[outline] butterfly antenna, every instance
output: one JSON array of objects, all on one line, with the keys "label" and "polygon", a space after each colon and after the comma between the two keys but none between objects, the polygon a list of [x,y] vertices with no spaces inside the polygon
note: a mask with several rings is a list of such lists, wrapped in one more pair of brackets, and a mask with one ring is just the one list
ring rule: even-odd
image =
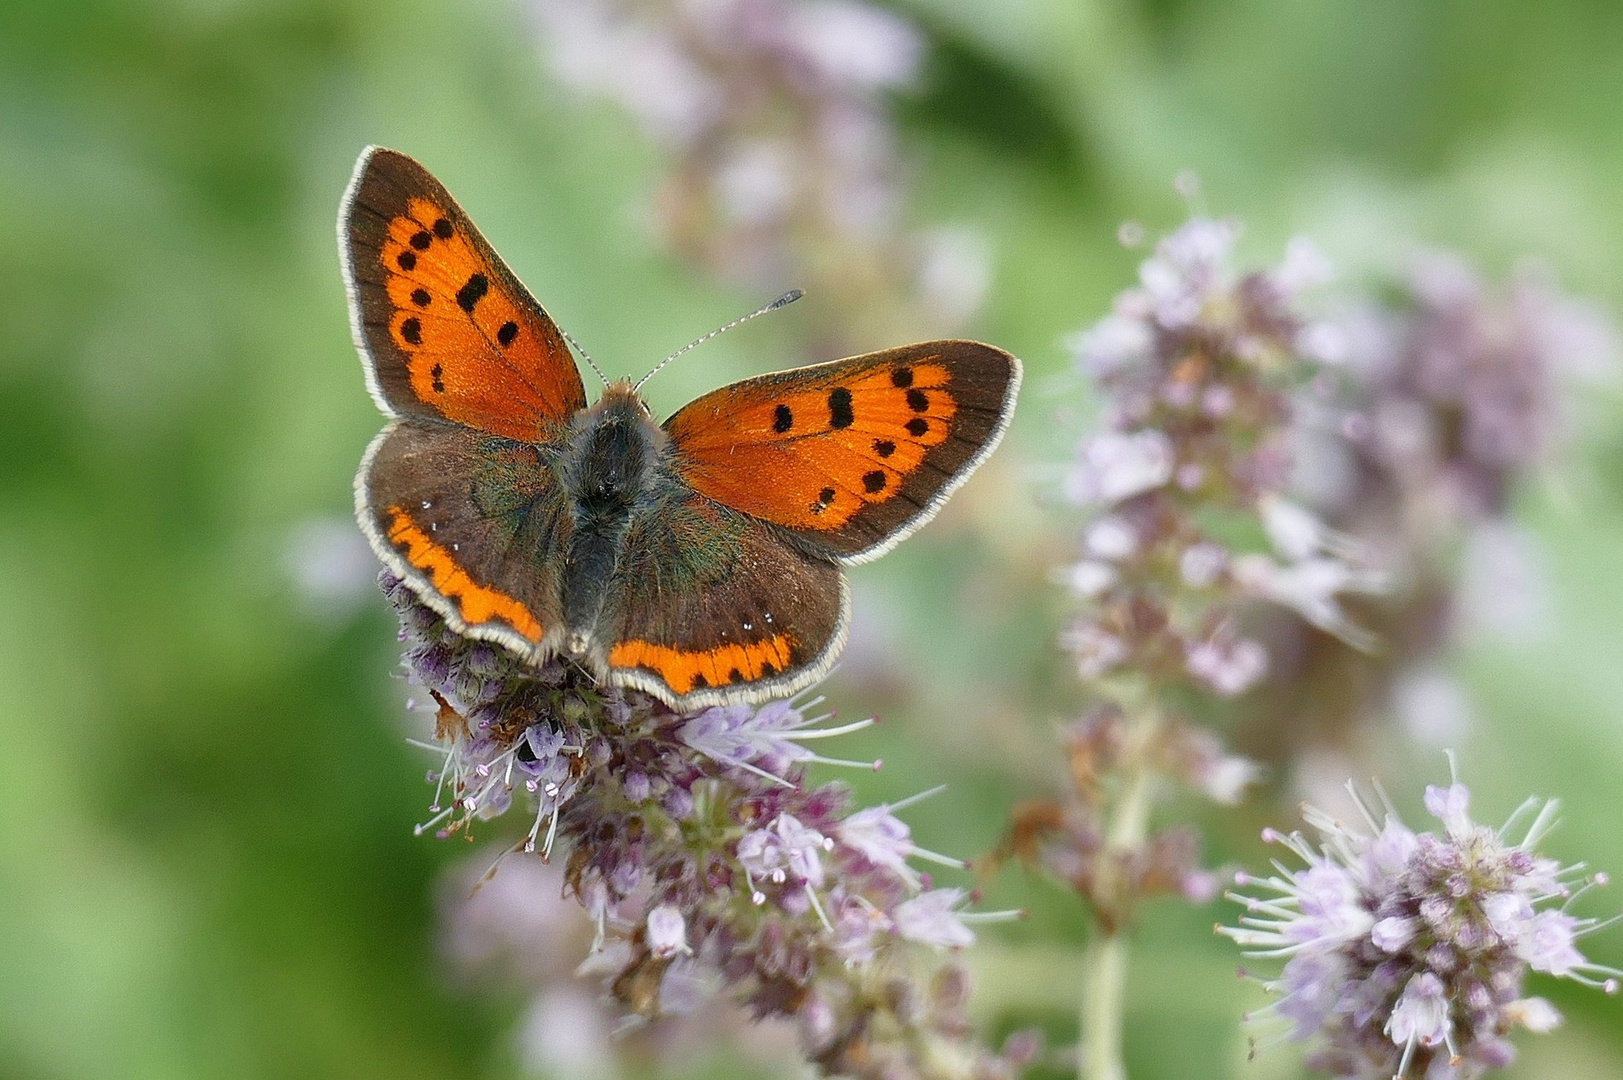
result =
[{"label": "butterfly antenna", "polygon": [[593,372],[597,374],[606,387],[610,385],[610,381],[598,367],[589,355],[569,333],[560,327],[559,330],[569,344],[581,357]]},{"label": "butterfly antenna", "polygon": [[805,293],[799,289],[791,289],[770,303],[751,313],[734,320],[693,341],[666,358],[635,384],[633,389],[638,390],[665,366],[683,354],[729,330],[764,314],[780,309],[801,298]]}]

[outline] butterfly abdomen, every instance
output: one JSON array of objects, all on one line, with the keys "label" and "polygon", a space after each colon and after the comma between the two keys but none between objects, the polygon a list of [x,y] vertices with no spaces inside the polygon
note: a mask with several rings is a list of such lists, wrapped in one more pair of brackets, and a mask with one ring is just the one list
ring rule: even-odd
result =
[{"label": "butterfly abdomen", "polygon": [[635,509],[651,487],[659,434],[634,396],[611,390],[597,406],[580,414],[561,463],[561,475],[574,518],[561,581],[562,605],[566,627],[565,642],[567,650],[578,655],[591,647],[595,629]]}]

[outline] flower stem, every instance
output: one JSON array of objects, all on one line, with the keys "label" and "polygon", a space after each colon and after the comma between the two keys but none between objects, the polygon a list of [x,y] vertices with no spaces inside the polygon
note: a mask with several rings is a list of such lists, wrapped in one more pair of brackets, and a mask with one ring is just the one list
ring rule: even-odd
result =
[{"label": "flower stem", "polygon": [[1121,1049],[1121,1027],[1127,958],[1125,937],[1119,933],[1106,933],[1101,929],[1096,931],[1084,954],[1084,979],[1080,1020],[1082,1036],[1079,1076],[1082,1080],[1126,1080]]},{"label": "flower stem", "polygon": [[1152,704],[1134,710],[1128,733],[1124,775],[1118,797],[1108,816],[1096,909],[1101,913],[1085,953],[1080,1028],[1079,1080],[1125,1080],[1126,1073],[1122,1050],[1128,953],[1127,931],[1131,922],[1133,891],[1125,857],[1145,841],[1156,778],[1150,764],[1150,748],[1160,728],[1160,717]]}]

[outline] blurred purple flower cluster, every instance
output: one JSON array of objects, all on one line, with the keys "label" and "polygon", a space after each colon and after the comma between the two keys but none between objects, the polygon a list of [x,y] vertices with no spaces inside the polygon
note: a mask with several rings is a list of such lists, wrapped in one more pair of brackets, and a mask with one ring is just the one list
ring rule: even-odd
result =
[{"label": "blurred purple flower cluster", "polygon": [[1341,515],[1354,515],[1375,499],[1372,489],[1395,488],[1406,491],[1404,510],[1426,519],[1404,518],[1400,524],[1427,534],[1446,529],[1449,519],[1478,520],[1504,512],[1516,481],[1547,463],[1563,419],[1559,393],[1563,377],[1605,375],[1616,360],[1615,330],[1600,312],[1559,292],[1545,274],[1525,266],[1503,287],[1492,286],[1460,256],[1434,252],[1414,258],[1408,274],[1378,303],[1367,302],[1352,309],[1342,322],[1346,352],[1348,400],[1339,430],[1344,453],[1352,456],[1309,482],[1319,504]]},{"label": "blurred purple flower cluster", "polygon": [[1392,585],[1383,602],[1359,613],[1384,646],[1379,656],[1357,655],[1298,623],[1280,620],[1263,632],[1275,662],[1276,686],[1259,701],[1247,737],[1269,757],[1283,760],[1309,745],[1348,751],[1374,718],[1393,714],[1411,735],[1434,745],[1459,740],[1469,709],[1464,696],[1437,667],[1446,647],[1468,631],[1524,636],[1536,630],[1541,603],[1535,548],[1509,517],[1512,498],[1550,459],[1565,429],[1564,400],[1577,383],[1598,383],[1614,374],[1618,344],[1614,328],[1598,310],[1562,294],[1544,273],[1523,267],[1503,286],[1492,286],[1458,256],[1434,253],[1415,258],[1405,277],[1343,304],[1331,331],[1343,358],[1334,394],[1304,397],[1298,424],[1301,448],[1294,486],[1305,503],[1355,544]]},{"label": "blurred purple flower cluster", "polygon": [[1236,605],[1249,600],[1270,600],[1358,646],[1368,645],[1367,636],[1344,615],[1338,597],[1378,591],[1381,583],[1352,560],[1358,549],[1286,495],[1293,470],[1294,396],[1326,360],[1338,358],[1333,327],[1301,315],[1296,296],[1325,277],[1323,262],[1304,241],[1293,242],[1281,266],[1240,276],[1228,265],[1238,230],[1233,223],[1196,218],[1163,240],[1140,270],[1141,285],[1118,296],[1113,313],[1075,339],[1077,361],[1108,399],[1102,430],[1083,441],[1066,492],[1095,515],[1083,538],[1083,556],[1064,576],[1090,609],[1068,634],[1084,679],[1097,682],[1119,666],[1159,682],[1182,681],[1227,698],[1245,692],[1264,675],[1268,659],[1259,642],[1239,636]]},{"label": "blurred purple flower cluster", "polygon": [[1010,1075],[1027,1043],[1017,1040],[1015,1056],[994,1054],[977,1045],[963,1010],[966,980],[940,953],[973,942],[964,890],[936,887],[909,860],[957,861],[919,849],[893,807],[853,808],[842,785],[806,786],[804,766],[823,759],[804,749],[804,740],[866,726],[821,727],[792,701],[678,713],[645,695],[602,689],[561,664],[535,671],[494,648],[456,636],[402,584],[386,573],[381,583],[400,614],[408,677],[432,696],[436,709],[434,749],[444,759],[429,779],[436,785],[432,816],[420,829],[463,836],[520,804],[531,817],[514,857],[556,856],[563,861],[562,886],[590,915],[594,940],[583,970],[598,975],[612,1000],[637,1018],[690,1013],[722,989],[757,1017],[793,1020],[806,1058],[827,1074],[860,1077],[996,1078]]},{"label": "blurred purple flower cluster", "polygon": [[1309,806],[1303,814],[1322,838],[1316,845],[1301,834],[1264,833],[1265,840],[1283,845],[1306,865],[1259,879],[1240,874],[1238,883],[1256,894],[1236,897],[1247,910],[1238,927],[1219,928],[1256,957],[1287,957],[1282,975],[1263,984],[1279,999],[1260,1015],[1289,1021],[1291,1039],[1318,1039],[1311,1066],[1347,1080],[1423,1077],[1427,1080],[1471,1080],[1514,1059],[1508,1035],[1517,1026],[1544,1033],[1560,1024],[1560,1014],[1546,999],[1524,996],[1523,981],[1529,971],[1564,977],[1616,993],[1620,972],[1585,961],[1575,941],[1600,924],[1568,913],[1574,899],[1607,879],[1538,855],[1536,847],[1556,819],[1556,803],[1530,799],[1497,831],[1469,819],[1469,790],[1457,781],[1447,788],[1428,787],[1425,806],[1443,826],[1441,833],[1411,831],[1384,800],[1372,807],[1353,790],[1364,827],[1350,827]]},{"label": "blurred purple flower cluster", "polygon": [[[1241,275],[1229,267],[1237,227],[1198,217],[1161,241],[1109,315],[1076,339],[1076,360],[1105,398],[1100,429],[1083,441],[1065,491],[1090,512],[1077,560],[1059,575],[1085,606],[1062,639],[1096,704],[1066,735],[1073,791],[1019,810],[1004,849],[1055,874],[1087,900],[1098,922],[1091,960],[1119,972],[1122,931],[1142,898],[1160,891],[1202,900],[1215,892],[1189,828],[1151,829],[1155,801],[1179,785],[1232,805],[1263,770],[1200,725],[1235,714],[1222,700],[1243,697],[1244,745],[1282,763],[1313,742],[1351,743],[1361,724],[1395,706],[1423,715],[1435,736],[1450,737],[1464,697],[1430,668],[1472,603],[1460,569],[1487,565],[1506,575],[1509,497],[1557,442],[1562,374],[1603,374],[1615,351],[1608,323],[1531,273],[1497,292],[1455,258],[1422,259],[1401,287],[1362,293],[1353,302],[1320,293],[1311,319],[1301,296],[1329,278],[1324,261],[1298,240],[1275,269]],[[1532,853],[1553,820],[1554,806],[1531,801],[1497,833],[1469,821],[1467,789],[1458,784],[1427,794],[1444,834],[1418,834],[1362,805],[1368,835],[1309,810],[1324,845],[1270,833],[1309,865],[1265,879],[1239,878],[1265,895],[1245,899],[1250,914],[1226,934],[1262,955],[1290,957],[1282,976],[1267,984],[1295,1038],[1320,1038],[1313,1065],[1347,1080],[1405,1077],[1466,1080],[1509,1061],[1512,1026],[1549,1030],[1560,1018],[1545,1000],[1521,996],[1528,969],[1617,989],[1617,973],[1585,962],[1573,941],[1598,924],[1566,913],[1581,868],[1563,868]],[[1083,1047],[1109,1045],[1086,1062],[1090,1078],[1119,1073],[1120,975],[1085,973]],[[1502,579],[1490,587],[1500,616],[1516,606]],[[1507,832],[1532,817],[1520,841]]]},{"label": "blurred purple flower cluster", "polygon": [[653,208],[655,225],[679,255],[756,289],[766,282],[802,286],[827,298],[837,316],[896,320],[898,310],[937,327],[964,323],[978,308],[989,275],[984,247],[974,235],[957,226],[910,232],[904,214],[906,169],[898,155],[887,99],[916,85],[925,49],[924,36],[893,10],[857,0],[530,0],[542,48],[553,76],[578,93],[608,99],[630,113],[670,160]]},{"label": "blurred purple flower cluster", "polygon": [[1241,275],[1230,264],[1238,227],[1230,222],[1196,218],[1162,240],[1140,269],[1140,284],[1117,297],[1112,313],[1075,339],[1077,362],[1106,398],[1102,429],[1084,440],[1067,479],[1067,495],[1093,515],[1083,534],[1081,558],[1061,575],[1085,606],[1062,640],[1098,703],[1067,735],[1074,791],[1064,801],[1029,804],[1016,816],[1008,847],[1078,888],[1106,929],[1124,925],[1138,900],[1157,891],[1175,891],[1197,899],[1213,895],[1212,877],[1198,866],[1198,843],[1186,828],[1151,836],[1143,827],[1154,791],[1169,783],[1193,789],[1223,804],[1235,804],[1259,770],[1201,726],[1264,677],[1271,661],[1264,644],[1246,631],[1248,612],[1261,602],[1280,606],[1360,647],[1370,642],[1341,606],[1345,595],[1380,591],[1383,582],[1359,564],[1356,547],[1286,495],[1293,472],[1294,398],[1325,363],[1340,360],[1334,329],[1301,314],[1297,297],[1326,277],[1324,262],[1305,242],[1293,242],[1279,267]]}]

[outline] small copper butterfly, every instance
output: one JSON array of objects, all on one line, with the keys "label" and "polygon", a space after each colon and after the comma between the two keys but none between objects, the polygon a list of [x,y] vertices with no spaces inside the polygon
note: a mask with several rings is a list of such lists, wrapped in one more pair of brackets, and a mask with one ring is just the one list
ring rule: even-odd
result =
[{"label": "small copper butterfly", "polygon": [[703,395],[658,425],[630,381],[613,382],[591,407],[564,336],[433,175],[410,157],[374,146],[362,153],[341,206],[338,231],[353,334],[372,396],[390,421],[367,449],[355,482],[357,519],[381,560],[458,632],[500,644],[536,665],[558,655],[577,662],[603,683],[638,688],[680,709],[788,696],[826,675],[843,646],[850,617],[850,590],[841,567],[877,558],[929,519],[995,447],[1009,422],[1022,370],[1016,358],[989,345],[957,340],[920,343],[744,380]]}]

